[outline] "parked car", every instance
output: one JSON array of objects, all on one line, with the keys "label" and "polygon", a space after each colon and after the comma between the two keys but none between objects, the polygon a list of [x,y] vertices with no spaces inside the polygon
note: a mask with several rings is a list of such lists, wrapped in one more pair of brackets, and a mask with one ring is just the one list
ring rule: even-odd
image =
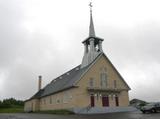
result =
[{"label": "parked car", "polygon": [[141,108],[140,110],[144,113],[148,112],[152,113],[156,113],[156,112],[160,111],[160,103],[150,103],[142,107]]}]

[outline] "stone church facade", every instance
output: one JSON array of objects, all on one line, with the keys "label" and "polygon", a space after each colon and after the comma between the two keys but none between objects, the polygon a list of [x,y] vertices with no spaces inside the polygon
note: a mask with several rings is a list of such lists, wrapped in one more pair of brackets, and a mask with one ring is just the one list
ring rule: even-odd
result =
[{"label": "stone church facade", "polygon": [[102,46],[103,38],[96,37],[94,27],[92,16],[92,8],[90,12],[90,17],[89,36],[82,42],[84,46],[84,55],[81,64],[51,81],[48,85],[41,89],[41,76],[39,76],[39,88],[38,92],[29,99],[25,101],[25,105],[24,109],[26,112],[33,111],[53,110],[62,109],[66,109],[74,111],[76,113],[86,113],[90,111],[90,110],[94,110],[93,113],[100,112],[106,112],[103,110],[127,110],[129,103],[129,98],[128,91],[131,89],[116,69],[108,58],[103,51]]}]

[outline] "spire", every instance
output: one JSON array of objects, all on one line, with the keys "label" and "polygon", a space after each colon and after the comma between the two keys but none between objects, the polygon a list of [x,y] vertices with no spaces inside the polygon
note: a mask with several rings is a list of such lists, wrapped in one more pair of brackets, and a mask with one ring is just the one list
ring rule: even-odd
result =
[{"label": "spire", "polygon": [[90,20],[89,33],[89,37],[95,37],[95,33],[93,21],[92,14],[92,6],[93,8],[92,3],[91,1],[89,5],[90,7]]},{"label": "spire", "polygon": [[100,38],[95,36],[95,32],[94,27],[92,15],[92,3],[91,1],[89,5],[90,7],[90,20],[89,33],[89,37],[82,42],[84,45],[84,54],[81,65],[81,68],[85,67],[92,63],[96,58],[98,55],[99,57],[99,54],[103,53],[102,47],[102,43],[103,39]]}]

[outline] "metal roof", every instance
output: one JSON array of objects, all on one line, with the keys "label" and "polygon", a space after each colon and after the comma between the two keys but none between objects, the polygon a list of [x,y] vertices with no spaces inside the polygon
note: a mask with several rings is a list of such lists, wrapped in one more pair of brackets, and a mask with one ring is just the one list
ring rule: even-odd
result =
[{"label": "metal roof", "polygon": [[79,79],[84,72],[88,69],[89,65],[83,68],[80,67],[80,65],[76,67],[67,72],[60,76],[54,79],[47,85],[42,89],[35,94],[35,95],[30,98],[31,99],[39,98],[50,95],[56,93],[60,91],[62,91],[69,88],[75,87],[74,84],[78,79],[79,81]]},{"label": "metal roof", "polygon": [[104,55],[115,70],[121,78],[124,83],[125,83],[129,90],[130,90],[130,88],[123,78],[120,74],[116,69],[114,66],[104,53],[102,53],[98,55],[92,63],[87,66],[83,68],[81,68],[81,65],[78,65],[78,66],[74,68],[69,71],[68,71],[60,76],[54,79],[47,85],[42,89],[38,91],[35,95],[30,98],[29,100],[33,99],[37,99],[43,97],[48,96],[55,93],[71,88],[76,87],[76,85],[75,85],[81,78],[92,66],[102,55]]}]

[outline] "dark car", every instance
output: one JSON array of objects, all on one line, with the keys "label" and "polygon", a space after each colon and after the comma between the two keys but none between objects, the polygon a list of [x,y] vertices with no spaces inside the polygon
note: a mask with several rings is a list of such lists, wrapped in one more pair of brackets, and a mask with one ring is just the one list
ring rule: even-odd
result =
[{"label": "dark car", "polygon": [[141,108],[140,110],[144,113],[148,112],[153,113],[159,112],[160,110],[160,103],[150,103],[142,107]]}]

